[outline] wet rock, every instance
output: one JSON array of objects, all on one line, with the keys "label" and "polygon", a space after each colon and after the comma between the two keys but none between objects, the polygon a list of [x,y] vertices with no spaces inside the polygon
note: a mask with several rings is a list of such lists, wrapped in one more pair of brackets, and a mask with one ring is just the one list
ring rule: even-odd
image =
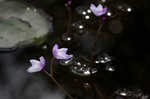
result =
[{"label": "wet rock", "polygon": [[40,44],[47,38],[45,38],[47,34],[53,31],[52,24],[52,17],[48,17],[43,11],[35,8],[36,7],[29,6],[26,4],[14,1],[2,1],[0,4],[0,25],[0,49],[5,49],[17,47],[21,47],[26,45],[35,44]]}]

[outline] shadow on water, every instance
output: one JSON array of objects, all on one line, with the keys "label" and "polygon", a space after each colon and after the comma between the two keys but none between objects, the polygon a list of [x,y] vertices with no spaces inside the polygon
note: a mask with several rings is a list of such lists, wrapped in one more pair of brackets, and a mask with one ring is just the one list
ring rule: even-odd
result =
[{"label": "shadow on water", "polygon": [[[85,76],[87,77],[77,75],[71,72],[67,66],[60,66],[58,61],[56,61],[54,69],[55,77],[60,84],[72,95],[74,99],[149,99],[149,90],[150,86],[149,71],[149,60],[150,56],[149,47],[149,33],[150,21],[149,16],[147,12],[149,10],[147,1],[146,1],[137,2],[132,5],[136,8],[131,15],[126,16],[124,24],[125,26],[123,33],[119,37],[113,46],[110,44],[111,48],[108,47],[111,52],[111,54],[117,61],[117,67],[115,72],[111,72],[112,68],[108,68],[108,72],[103,64],[99,65],[98,72],[90,76]],[[53,0],[46,1],[36,0],[27,0],[26,2],[30,3],[35,6],[44,10],[48,14],[54,16],[54,32],[52,35],[48,36],[48,40],[40,46],[32,46],[24,48],[19,48],[10,52],[4,49],[0,49],[0,99],[68,99],[68,97],[56,86],[54,82],[43,73],[36,73],[30,74],[26,72],[27,68],[30,66],[29,59],[36,59],[41,56],[45,57],[47,61],[46,69],[49,70],[50,62],[51,57],[52,59],[51,49],[55,41],[61,43],[57,39],[66,31],[67,17],[67,13],[66,9],[64,5],[65,1]],[[80,48],[78,52],[87,58],[89,57],[88,53],[90,53],[89,45],[91,49],[90,42],[93,42],[92,34],[89,34],[84,37],[80,38],[79,42],[81,42],[77,48],[72,48],[72,50],[77,50],[75,49]],[[73,10],[75,10],[75,7],[84,4],[85,0],[81,2],[78,0],[74,1]],[[100,54],[104,49],[100,49],[107,46],[97,46],[96,48]],[[114,41],[112,35],[107,35],[106,40]],[[105,42],[100,41],[99,45],[103,45]],[[91,39],[87,44],[86,40]],[[93,33],[93,30],[89,32]],[[63,44],[67,47],[68,45]],[[84,47],[81,46],[84,45]]]}]

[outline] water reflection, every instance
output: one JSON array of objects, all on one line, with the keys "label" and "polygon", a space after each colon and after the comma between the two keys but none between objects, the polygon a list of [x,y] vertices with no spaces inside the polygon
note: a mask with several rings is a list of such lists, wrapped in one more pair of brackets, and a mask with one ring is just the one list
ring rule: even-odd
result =
[{"label": "water reflection", "polygon": [[[55,77],[70,94],[76,99],[99,99],[97,94],[102,88],[102,93],[104,93],[104,98],[109,92],[111,93],[116,95],[116,97],[111,99],[148,99],[149,95],[144,93],[143,90],[135,89],[137,90],[121,89],[116,90],[114,94],[113,89],[117,86],[124,84],[131,85],[127,82],[132,82],[134,80],[129,79],[121,81],[118,76],[122,77],[123,74],[128,78],[125,73],[132,72],[136,71],[139,65],[135,68],[133,68],[135,70],[129,70],[125,68],[132,67],[132,62],[126,60],[132,57],[123,57],[126,55],[118,54],[122,59],[118,59],[126,63],[124,67],[121,64],[120,66],[123,72],[118,74],[114,75],[114,79],[105,75],[101,72],[99,70],[96,66],[100,66],[104,67],[105,71],[111,72],[116,71],[116,65],[111,63],[114,59],[112,56],[106,53],[102,53],[99,58],[95,62],[95,64],[84,60],[74,61],[74,59],[67,60],[63,60],[59,61],[59,66],[66,70],[64,73],[63,70],[59,69],[55,73]],[[21,51],[17,50],[16,52],[8,53],[0,53],[0,78],[1,76],[0,85],[0,99],[50,99],[48,98],[55,99],[68,99],[64,93],[60,91],[58,87],[46,76],[42,73],[30,74],[27,73],[26,70],[30,65],[28,61],[31,58],[38,57],[44,54],[48,61],[47,68],[45,69],[49,70],[49,62],[51,57],[50,52],[52,51],[48,48],[55,42],[49,42],[48,41],[49,45],[46,44],[42,46],[42,50],[36,50],[40,48],[31,48],[30,50],[24,49]],[[56,11],[52,11],[53,14],[56,15],[59,20],[55,20],[57,24],[55,24],[57,32],[55,32],[53,37],[48,38],[52,40],[57,39],[58,34],[62,34],[64,29],[62,25],[66,20],[62,20],[63,16],[65,12],[63,7],[59,5],[56,6],[60,8],[60,13]],[[140,66],[142,66],[146,77],[140,75],[143,81],[139,81],[139,80],[136,74],[137,80],[136,82],[140,85],[140,84],[147,87],[149,84],[147,74],[148,76],[149,72],[144,70],[148,68],[143,67],[144,61]],[[90,41],[89,39],[91,35],[85,35],[88,37],[83,41],[82,37],[80,41],[85,43],[80,44],[86,47],[80,49],[84,49],[83,52],[88,50]],[[87,15],[91,20],[90,10],[87,8],[80,12],[84,19]],[[81,22],[82,24],[77,25],[77,31],[84,30],[87,26]],[[61,39],[65,42],[72,41],[72,37],[68,36],[63,36],[65,37]],[[96,90],[91,83],[95,82],[98,86]],[[116,51],[126,54],[123,50],[119,49]],[[119,46],[124,46],[124,43],[123,44],[119,42]],[[100,74],[93,77],[92,75],[97,73]],[[82,35],[87,32],[81,31]],[[91,32],[92,37],[95,32]],[[89,50],[85,55],[92,51]],[[70,73],[66,72],[67,70],[72,72]],[[92,28],[89,25],[88,24],[88,28]],[[127,42],[127,45],[131,43],[131,42]],[[88,76],[88,79],[83,77]],[[128,9],[129,12],[133,10]],[[91,21],[86,20],[87,23]],[[96,38],[94,37],[91,39],[93,40]],[[103,48],[100,46],[98,46],[98,48]],[[48,12],[50,9],[45,10]],[[76,50],[80,50],[77,47]],[[65,68],[69,66],[69,69]],[[104,43],[99,43],[101,45]],[[130,46],[125,46],[127,48]],[[109,99],[108,97],[104,99]],[[33,10],[36,12],[36,9]],[[31,9],[26,9],[29,10]],[[110,40],[105,40],[108,41]],[[136,61],[138,64],[137,60]]]},{"label": "water reflection", "polygon": [[118,96],[123,97],[120,99],[124,99],[126,97],[130,99],[149,99],[148,93],[147,95],[144,91],[143,93],[143,90],[135,88],[134,89],[132,88],[121,88],[117,90],[116,89],[115,94],[118,95],[117,98]]},{"label": "water reflection", "polygon": [[[28,61],[26,61],[20,60],[23,58],[17,58],[19,53],[20,55],[22,51],[23,50],[17,50],[17,52],[5,53],[1,53],[0,58],[1,65],[0,68],[3,72],[0,73],[1,77],[0,84],[0,99],[50,99],[48,98],[57,99],[64,99],[65,96],[63,92],[61,92],[56,86],[52,86],[54,85],[47,82],[48,81],[52,82],[46,78],[46,79],[39,73],[35,74],[30,74],[26,72],[27,69],[29,65],[30,65]],[[21,56],[24,58],[25,58],[25,56]],[[29,55],[27,54],[26,54],[27,56]],[[33,53],[36,54],[38,53]]]}]

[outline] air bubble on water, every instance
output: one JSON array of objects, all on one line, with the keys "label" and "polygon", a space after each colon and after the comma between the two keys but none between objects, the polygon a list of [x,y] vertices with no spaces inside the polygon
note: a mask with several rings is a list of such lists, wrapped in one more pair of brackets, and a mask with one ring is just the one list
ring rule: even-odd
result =
[{"label": "air bubble on water", "polygon": [[107,12],[107,16],[112,16],[112,13],[111,12]]},{"label": "air bubble on water", "polygon": [[120,95],[123,96],[127,96],[127,93],[125,92],[121,92]]},{"label": "air bubble on water", "polygon": [[46,50],[48,48],[47,45],[43,45],[42,48],[44,50]]},{"label": "air bubble on water", "polygon": [[88,14],[84,11],[81,13],[84,15]]},{"label": "air bubble on water", "polygon": [[71,66],[73,67],[70,68],[72,72],[73,73],[77,75],[84,76],[89,76],[98,72],[97,68],[93,68],[88,65],[89,64],[84,64],[80,63],[79,65],[78,61],[75,66],[75,64]]},{"label": "air bubble on water", "polygon": [[88,7],[84,6],[79,6],[81,7],[77,7],[76,10],[78,14],[83,15],[85,16],[88,12],[87,11]]},{"label": "air bubble on water", "polygon": [[90,18],[89,14],[88,16],[87,14],[85,17],[86,20],[89,20]]},{"label": "air bubble on water", "polygon": [[67,35],[66,33],[62,35],[62,40],[68,42],[72,40],[72,36],[68,34]]},{"label": "air bubble on water", "polygon": [[83,29],[85,27],[83,25],[79,25],[79,29]]},{"label": "air bubble on water", "polygon": [[115,70],[114,66],[108,65],[107,65],[105,69],[106,69],[106,71],[114,72]]},{"label": "air bubble on water", "polygon": [[76,21],[78,22],[74,22],[72,25],[73,28],[76,29],[81,30],[79,29],[84,29],[84,24],[80,21]]},{"label": "air bubble on water", "polygon": [[99,60],[95,60],[94,62],[95,64],[99,64],[101,62]]},{"label": "air bubble on water", "polygon": [[91,71],[92,74],[94,74],[98,72],[97,68],[92,68]]},{"label": "air bubble on water", "polygon": [[88,8],[87,13],[91,13],[91,10],[89,9]]},{"label": "air bubble on water", "polygon": [[91,74],[89,69],[88,69],[84,71],[84,75],[90,75]]},{"label": "air bubble on water", "polygon": [[79,61],[78,61],[74,63],[70,68],[72,72],[73,73],[77,75],[84,76],[90,76],[91,74],[90,69],[91,69],[88,65],[84,63],[84,64]]},{"label": "air bubble on water", "polygon": [[123,97],[127,96],[131,96],[131,92],[126,89],[119,89],[115,91],[115,94],[121,96],[125,96]]},{"label": "air bubble on water", "polygon": [[87,30],[85,28],[85,24],[82,23],[82,21],[76,21],[78,22],[74,22],[72,25],[73,30],[79,35],[82,35],[87,33]]},{"label": "air bubble on water", "polygon": [[127,7],[127,11],[130,12],[133,10],[129,7],[128,9]]},{"label": "air bubble on water", "polygon": [[126,97],[137,99],[147,99],[150,97],[148,95],[144,93],[141,89],[133,88],[119,88],[121,89],[117,89],[115,92],[116,95]]},{"label": "air bubble on water", "polygon": [[129,5],[125,4],[118,4],[117,8],[119,9],[117,10],[120,10],[124,12],[132,12],[132,9]]},{"label": "air bubble on water", "polygon": [[96,64],[102,63],[103,64],[107,63],[112,61],[113,57],[106,53],[102,53],[102,54],[98,56],[94,62]]},{"label": "air bubble on water", "polygon": [[82,65],[85,67],[88,65],[84,64]]},{"label": "air bubble on water", "polygon": [[81,66],[81,62],[80,61],[76,61],[74,64],[74,65]]}]

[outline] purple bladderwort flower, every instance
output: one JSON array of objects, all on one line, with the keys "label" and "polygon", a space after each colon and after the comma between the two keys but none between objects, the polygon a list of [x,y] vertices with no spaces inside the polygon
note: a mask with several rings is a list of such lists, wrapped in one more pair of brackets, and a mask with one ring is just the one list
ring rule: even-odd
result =
[{"label": "purple bladderwort flower", "polygon": [[106,19],[106,16],[104,16],[100,19],[103,21],[107,20]]},{"label": "purple bladderwort flower", "polygon": [[62,59],[66,60],[72,58],[73,55],[68,55],[67,52],[68,48],[60,48],[60,50],[58,44],[55,44],[53,47],[52,52],[53,56],[57,59]]},{"label": "purple bladderwort flower", "polygon": [[68,5],[71,5],[72,4],[72,0],[67,0]]},{"label": "purple bladderwort flower", "polygon": [[45,64],[45,60],[43,56],[42,55],[39,59],[39,60],[34,59],[30,59],[30,63],[33,65],[27,69],[27,72],[31,73],[35,72],[39,72],[40,71],[44,68]]},{"label": "purple bladderwort flower", "polygon": [[97,7],[93,4],[90,5],[90,9],[94,14],[94,15],[98,16],[102,16],[103,15],[107,12],[107,8],[103,8],[103,7],[100,3]]}]

